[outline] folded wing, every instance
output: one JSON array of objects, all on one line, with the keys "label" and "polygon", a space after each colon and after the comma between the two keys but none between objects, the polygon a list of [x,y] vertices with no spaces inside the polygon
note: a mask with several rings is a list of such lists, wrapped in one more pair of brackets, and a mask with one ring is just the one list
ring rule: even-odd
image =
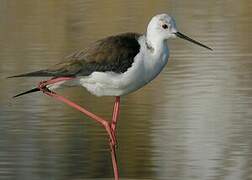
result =
[{"label": "folded wing", "polygon": [[124,33],[115,36],[111,36],[100,40],[91,45],[88,49],[77,52],[65,58],[63,62],[57,64],[52,67],[47,69],[16,75],[10,77],[8,78],[21,77],[66,77],[87,76],[96,71],[101,72],[112,71],[116,73],[122,73],[126,71],[131,66],[134,61],[134,57],[138,54],[140,50],[140,46],[137,40],[142,34],[130,33]]}]

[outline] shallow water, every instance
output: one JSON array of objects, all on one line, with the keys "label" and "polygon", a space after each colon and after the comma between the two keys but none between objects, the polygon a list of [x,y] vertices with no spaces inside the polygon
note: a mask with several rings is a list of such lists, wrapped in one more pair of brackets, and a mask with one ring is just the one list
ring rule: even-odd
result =
[{"label": "shallow water", "polygon": [[[74,51],[86,47],[91,42],[108,35],[128,31],[144,32],[150,17],[161,12],[166,12],[174,16],[180,31],[212,47],[215,51],[211,52],[181,40],[170,40],[171,56],[168,65],[158,78],[142,89],[128,96],[122,98],[122,111],[118,126],[118,139],[119,143],[118,154],[120,173],[123,179],[210,180],[224,179],[233,180],[245,180],[252,179],[252,50],[252,43],[252,5],[251,1],[218,0],[206,1],[195,0],[186,2],[171,0],[165,1],[160,0],[151,2],[145,1],[82,1],[78,0],[70,1],[10,1],[0,0],[0,74],[1,78],[0,109],[0,179],[74,179],[111,178],[112,173],[109,150],[105,132],[96,124],[78,112],[39,93],[12,100],[12,96],[35,85],[42,79],[34,78],[5,79],[6,76],[41,69],[58,62],[61,58]],[[94,97],[81,88],[70,88],[59,92],[105,117],[110,118],[113,101],[110,97],[100,98]]]}]

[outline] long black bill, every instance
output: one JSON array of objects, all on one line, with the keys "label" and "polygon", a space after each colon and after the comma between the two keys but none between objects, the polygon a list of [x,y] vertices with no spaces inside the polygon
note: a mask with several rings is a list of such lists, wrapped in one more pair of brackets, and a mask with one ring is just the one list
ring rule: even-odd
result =
[{"label": "long black bill", "polygon": [[178,37],[189,41],[200,46],[210,50],[214,50],[213,49],[199,42],[194,40],[187,36],[179,32],[177,32],[174,34]]}]

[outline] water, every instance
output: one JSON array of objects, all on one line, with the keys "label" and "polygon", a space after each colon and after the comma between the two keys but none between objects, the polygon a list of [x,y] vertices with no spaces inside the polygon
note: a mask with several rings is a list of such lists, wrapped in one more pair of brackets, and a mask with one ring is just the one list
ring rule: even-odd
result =
[{"label": "water", "polygon": [[[1,78],[0,111],[0,179],[61,179],[86,179],[109,178],[113,177],[106,134],[99,126],[78,112],[39,93],[12,100],[12,96],[35,85],[41,78],[4,79],[5,76],[41,69],[58,62],[61,58],[78,49],[82,49],[92,42],[102,37],[120,32],[131,31],[144,32],[150,17],[161,12],[166,12],[174,16],[180,31],[212,47],[215,51],[211,52],[181,40],[170,40],[171,55],[169,64],[158,78],[142,89],[122,99],[122,111],[118,126],[118,136],[119,146],[118,153],[120,172],[123,179],[205,180],[227,179],[232,180],[245,180],[252,179],[252,80],[252,37],[251,33],[252,25],[252,4],[250,0],[233,1],[235,0],[190,1],[160,0],[151,2],[145,1],[48,1],[10,1],[0,0],[0,74]],[[80,87],[58,91],[62,94],[105,117],[110,118],[113,101],[111,97],[99,98],[90,95]]]}]

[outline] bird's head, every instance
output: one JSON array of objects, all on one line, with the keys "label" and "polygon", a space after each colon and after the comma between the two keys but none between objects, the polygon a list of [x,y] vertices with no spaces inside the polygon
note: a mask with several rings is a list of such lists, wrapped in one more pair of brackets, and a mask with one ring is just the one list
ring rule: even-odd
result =
[{"label": "bird's head", "polygon": [[165,40],[169,39],[170,38],[174,38],[178,37],[189,41],[193,43],[203,47],[207,49],[212,50],[211,48],[195,40],[194,40],[183,34],[178,31],[175,20],[170,16],[166,14],[161,14],[154,16],[149,23],[147,29],[147,35],[153,36],[153,38],[159,38]]}]

